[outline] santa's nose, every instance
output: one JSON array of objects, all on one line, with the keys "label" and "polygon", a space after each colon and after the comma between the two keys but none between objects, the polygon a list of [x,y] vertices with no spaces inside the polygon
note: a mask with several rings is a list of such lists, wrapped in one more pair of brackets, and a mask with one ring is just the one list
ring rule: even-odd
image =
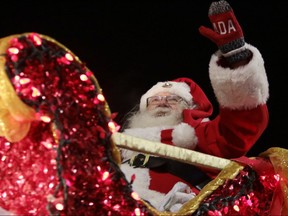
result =
[{"label": "santa's nose", "polygon": [[158,107],[170,107],[170,106],[166,99],[161,99],[159,102]]}]

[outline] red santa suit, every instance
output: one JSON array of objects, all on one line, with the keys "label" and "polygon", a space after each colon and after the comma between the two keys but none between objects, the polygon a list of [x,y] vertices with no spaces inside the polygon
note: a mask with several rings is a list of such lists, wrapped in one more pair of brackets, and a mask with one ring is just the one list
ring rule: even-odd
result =
[{"label": "red santa suit", "polygon": [[[126,129],[123,133],[152,141],[156,141],[205,153],[225,158],[234,158],[242,156],[250,150],[266,128],[268,123],[268,114],[266,103],[269,96],[269,87],[263,60],[261,55],[257,48],[251,45],[246,43],[246,48],[250,50],[253,54],[251,60],[246,65],[233,69],[222,67],[219,63],[221,56],[220,52],[213,53],[209,65],[209,75],[213,89],[219,105],[219,114],[213,119],[209,119],[213,111],[212,105],[200,87],[189,78],[179,78],[172,81],[163,82],[159,82],[150,89],[141,97],[140,104],[140,112],[145,110],[147,105],[146,102],[147,98],[160,92],[167,91],[180,96],[192,105],[196,105],[196,108],[183,110],[183,122],[173,127],[169,126],[138,128],[132,128]],[[134,173],[136,177],[132,187],[144,199],[148,200],[155,206],[159,205],[165,194],[170,191],[176,182],[183,181],[182,179],[168,172],[143,168],[134,168],[124,163],[121,168],[129,180]],[[129,159],[133,153],[125,150],[123,155],[124,159]],[[172,88],[166,88],[165,83],[170,83]]]}]

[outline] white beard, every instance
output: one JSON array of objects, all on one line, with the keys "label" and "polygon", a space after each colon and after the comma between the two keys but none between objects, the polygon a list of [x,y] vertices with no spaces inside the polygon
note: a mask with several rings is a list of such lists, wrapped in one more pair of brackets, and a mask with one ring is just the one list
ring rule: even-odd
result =
[{"label": "white beard", "polygon": [[179,112],[179,110],[172,110],[171,108],[167,107],[156,107],[156,108],[150,111],[137,112],[128,119],[129,123],[128,128],[136,128],[164,126],[173,126],[178,124],[182,122],[183,119],[182,112],[183,111]]}]

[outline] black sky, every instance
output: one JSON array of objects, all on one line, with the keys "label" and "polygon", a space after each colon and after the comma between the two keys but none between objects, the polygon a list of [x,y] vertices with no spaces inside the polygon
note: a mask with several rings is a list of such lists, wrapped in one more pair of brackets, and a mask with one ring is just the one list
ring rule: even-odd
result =
[{"label": "black sky", "polygon": [[[2,9],[0,22],[1,26],[0,37],[27,32],[37,32],[51,37],[64,45],[77,55],[94,73],[103,91],[112,112],[119,113],[116,119],[121,126],[125,114],[134,107],[143,93],[158,81],[163,81],[185,76],[191,78],[199,84],[213,103],[215,112],[217,115],[217,104],[210,83],[208,75],[208,65],[211,55],[218,48],[213,43],[199,34],[198,29],[201,25],[210,26],[207,14],[211,1],[177,0],[171,1],[89,1],[75,2],[71,1],[56,3],[48,1],[43,2],[23,1],[21,3],[13,1],[8,2]],[[270,114],[270,122],[267,129],[248,155],[256,156],[270,147],[286,147],[287,143],[288,99],[287,92],[288,80],[287,76],[288,52],[288,23],[287,2],[283,0],[265,2],[256,0],[244,1],[230,0],[229,2],[233,8],[244,32],[246,41],[256,46],[261,52],[264,59],[270,86],[270,97],[268,103]]]}]

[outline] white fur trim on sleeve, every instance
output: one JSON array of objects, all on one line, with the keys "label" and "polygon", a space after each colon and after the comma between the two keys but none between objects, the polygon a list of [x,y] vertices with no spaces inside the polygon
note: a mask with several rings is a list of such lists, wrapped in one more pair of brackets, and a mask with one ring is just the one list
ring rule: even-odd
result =
[{"label": "white fur trim on sleeve", "polygon": [[218,65],[217,62],[220,56],[220,52],[215,53],[211,58],[209,66],[209,74],[212,86],[217,99],[219,103],[222,107],[227,107],[233,109],[244,109],[254,108],[259,105],[265,104],[269,96],[269,86],[265,69],[264,65],[264,61],[260,53],[257,48],[249,44],[246,44],[246,48],[250,50],[253,54],[251,61],[247,65],[241,66],[235,69],[225,68]]},{"label": "white fur trim on sleeve", "polygon": [[196,147],[198,140],[195,133],[195,129],[186,123],[181,123],[176,126],[175,126],[173,131],[172,132],[172,141],[176,146],[185,148],[189,149],[193,149]]},{"label": "white fur trim on sleeve", "polygon": [[135,174],[135,179],[133,183],[132,184],[132,188],[141,198],[142,199],[149,201],[153,206],[158,206],[160,205],[163,198],[164,198],[165,194],[149,189],[150,181],[151,179],[149,173],[149,169],[145,168],[135,168],[131,166],[128,164],[121,164],[120,168],[123,173],[124,173],[127,180],[130,181],[133,174]]}]

